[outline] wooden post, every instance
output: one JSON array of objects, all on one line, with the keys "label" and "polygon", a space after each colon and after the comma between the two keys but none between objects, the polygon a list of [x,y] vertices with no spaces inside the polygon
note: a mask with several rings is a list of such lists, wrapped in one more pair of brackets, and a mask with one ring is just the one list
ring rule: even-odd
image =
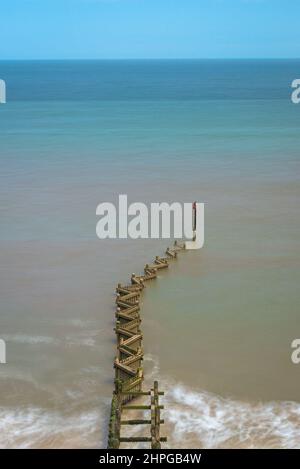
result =
[{"label": "wooden post", "polygon": [[154,383],[154,387],[152,391],[151,400],[151,449],[161,449],[160,436],[160,424],[161,422],[160,417],[159,398],[158,383],[156,380]]},{"label": "wooden post", "polygon": [[121,403],[120,394],[114,391],[111,406],[111,412],[109,424],[108,443],[107,447],[110,449],[118,449],[120,445],[120,438],[121,416]]}]

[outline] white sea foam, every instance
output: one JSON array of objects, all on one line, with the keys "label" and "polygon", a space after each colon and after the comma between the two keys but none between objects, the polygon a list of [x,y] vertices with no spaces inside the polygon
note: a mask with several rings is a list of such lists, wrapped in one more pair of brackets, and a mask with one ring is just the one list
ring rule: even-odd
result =
[{"label": "white sea foam", "polygon": [[151,363],[151,368],[148,373],[147,378],[148,379],[153,381],[153,380],[158,378],[159,372],[160,370],[159,361],[157,357],[151,354],[145,354],[144,357],[144,363],[148,363],[147,362]]},{"label": "white sea foam", "polygon": [[154,379],[159,379],[160,387],[166,392],[163,399],[166,409],[163,414],[166,424],[168,436],[168,446],[182,448],[188,447],[213,448],[239,447],[244,448],[300,448],[300,403],[289,401],[276,401],[251,403],[222,397],[204,390],[194,389],[184,385],[176,383],[173,379],[161,379],[159,361],[155,355],[147,354],[144,361],[152,364],[147,377],[147,385],[151,385]]},{"label": "white sea foam", "polygon": [[165,417],[167,421],[173,428],[171,445],[184,447],[192,443],[200,447],[209,448],[235,447],[252,448],[266,448],[270,447],[293,448],[300,448],[300,404],[295,402],[289,402],[249,403],[222,397],[203,391],[193,391],[182,385],[170,386],[165,398],[167,410]]},{"label": "white sea foam", "polygon": [[41,447],[60,448],[73,447],[84,448],[99,447],[101,444],[101,433],[102,429],[105,425],[101,416],[97,411],[88,411],[77,414],[69,415],[64,415],[58,412],[50,411],[35,407],[19,409],[9,409],[2,407],[0,410],[0,433],[1,435],[0,448],[37,448]]},{"label": "white sea foam", "polygon": [[7,341],[14,342],[16,343],[27,344],[31,345],[40,344],[57,345],[59,342],[59,340],[55,338],[47,336],[35,336],[19,334],[6,334],[2,337]]},{"label": "white sea foam", "polygon": [[66,338],[66,342],[68,346],[83,346],[96,348],[97,343],[95,339],[91,337],[73,336],[74,337],[69,336],[67,337]]},{"label": "white sea foam", "polygon": [[60,345],[76,346],[97,347],[97,332],[93,331],[83,331],[85,332],[69,335],[63,339],[59,339],[54,337],[47,336],[18,334],[4,334],[2,338],[8,342],[12,342],[17,343],[28,345],[51,345],[55,346]]},{"label": "white sea foam", "polygon": [[[261,403],[251,403],[223,397],[202,390],[192,389],[171,379],[167,381],[160,378],[160,388],[166,392],[162,402],[165,406],[163,417],[166,423],[162,432],[168,435],[168,448],[229,448],[300,448],[300,403],[286,401]],[[77,406],[73,407],[68,404],[69,413],[45,410],[37,407],[19,408],[0,408],[0,430],[1,438],[0,447],[6,448],[55,447],[59,448],[74,447],[82,448],[104,446],[107,421],[103,416],[106,411],[108,416],[110,399],[103,403],[103,410],[94,409],[82,412]],[[145,386],[151,385],[154,379],[159,378],[159,362],[155,356],[147,354],[144,361],[150,365]],[[66,391],[66,397],[77,402],[84,398],[86,390],[82,389],[70,390]],[[144,428],[129,429],[135,434],[143,434]]]},{"label": "white sea foam", "polygon": [[[88,321],[85,321],[79,318],[74,318],[69,320],[70,325],[75,326],[73,327],[83,328],[87,327],[87,325]],[[90,320],[89,322],[91,322]]]}]

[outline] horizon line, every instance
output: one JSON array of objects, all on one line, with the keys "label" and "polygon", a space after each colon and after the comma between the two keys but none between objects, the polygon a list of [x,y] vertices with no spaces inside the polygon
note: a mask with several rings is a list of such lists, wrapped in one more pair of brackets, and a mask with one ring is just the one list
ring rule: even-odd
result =
[{"label": "horizon line", "polygon": [[300,60],[300,56],[298,57],[208,57],[192,57],[162,58],[156,57],[146,58],[142,57],[112,58],[12,58],[0,59],[0,62],[11,61],[75,61],[136,61],[175,61],[181,60],[179,61],[206,60]]}]

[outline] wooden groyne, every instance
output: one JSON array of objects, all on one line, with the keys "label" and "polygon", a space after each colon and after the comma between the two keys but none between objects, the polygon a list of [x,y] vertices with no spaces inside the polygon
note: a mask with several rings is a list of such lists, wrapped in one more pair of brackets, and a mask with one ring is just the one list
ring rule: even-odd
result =
[{"label": "wooden groyne", "polygon": [[[160,416],[160,411],[164,408],[159,402],[159,397],[165,394],[159,390],[158,381],[155,381],[152,388],[147,390],[143,389],[143,355],[140,307],[140,299],[147,282],[156,279],[158,271],[169,267],[169,262],[177,257],[178,252],[185,249],[185,245],[175,241],[173,247],[166,250],[165,257],[156,256],[153,263],[145,265],[143,275],[131,274],[131,284],[126,285],[118,284],[116,290],[116,320],[115,331],[117,339],[117,352],[114,364],[115,375],[108,434],[108,448],[119,448],[121,443],[129,443],[149,442],[152,449],[160,449],[162,442],[166,442],[168,438],[160,436],[160,425],[164,423]],[[148,434],[141,437],[126,436],[126,428],[135,425],[144,425],[148,430]],[[149,418],[139,419],[127,419],[129,413],[135,410],[149,411]],[[147,399],[147,403],[134,405],[130,403],[138,396]]]}]

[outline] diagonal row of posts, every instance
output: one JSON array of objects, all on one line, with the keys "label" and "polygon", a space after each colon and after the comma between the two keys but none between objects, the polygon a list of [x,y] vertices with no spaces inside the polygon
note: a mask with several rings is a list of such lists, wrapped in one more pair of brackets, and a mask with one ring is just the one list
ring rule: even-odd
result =
[{"label": "diagonal row of posts", "polygon": [[[115,331],[117,339],[117,354],[114,362],[115,376],[108,436],[108,448],[119,448],[122,442],[138,443],[143,442],[149,442],[154,450],[161,448],[161,442],[165,442],[168,438],[160,436],[160,425],[165,422],[160,418],[160,410],[164,408],[159,403],[159,396],[165,394],[158,389],[158,381],[154,382],[153,388],[149,390],[143,390],[143,358],[144,354],[142,346],[143,335],[141,331],[140,300],[142,292],[147,282],[156,278],[158,270],[168,268],[170,260],[177,258],[177,253],[185,248],[184,244],[180,244],[175,241],[173,247],[166,250],[166,257],[156,256],[152,264],[145,264],[143,275],[131,275],[131,284],[127,285],[118,284],[116,290],[116,320]],[[128,437],[121,435],[121,428],[128,425],[150,425],[149,436],[137,437]],[[122,419],[123,411],[138,410],[150,411],[150,419]],[[142,396],[150,398],[150,402],[146,405],[133,405],[129,404],[133,399]]]}]

